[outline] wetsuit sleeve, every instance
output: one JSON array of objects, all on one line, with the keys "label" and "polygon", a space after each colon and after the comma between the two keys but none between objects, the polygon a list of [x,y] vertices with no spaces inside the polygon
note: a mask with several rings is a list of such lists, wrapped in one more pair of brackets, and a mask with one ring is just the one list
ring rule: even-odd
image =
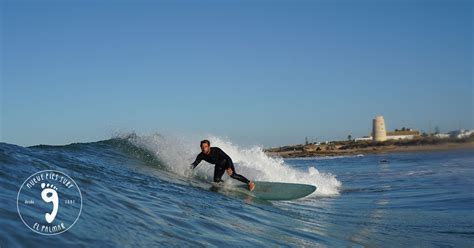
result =
[{"label": "wetsuit sleeve", "polygon": [[201,152],[199,155],[198,153],[198,155],[193,163],[191,164],[193,167],[194,168],[203,160],[203,156]]}]

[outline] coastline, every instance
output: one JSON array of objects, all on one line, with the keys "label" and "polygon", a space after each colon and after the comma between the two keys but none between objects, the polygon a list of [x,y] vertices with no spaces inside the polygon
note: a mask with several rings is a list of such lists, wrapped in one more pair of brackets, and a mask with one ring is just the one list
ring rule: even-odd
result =
[{"label": "coastline", "polygon": [[275,157],[290,158],[313,157],[338,156],[351,155],[358,155],[391,153],[406,152],[422,152],[437,151],[456,150],[461,149],[474,150],[474,142],[466,142],[464,143],[450,143],[434,144],[401,146],[399,145],[392,145],[373,147],[357,148],[353,149],[335,150],[306,151],[304,150],[282,151],[270,151],[266,150],[265,152],[268,156]]}]

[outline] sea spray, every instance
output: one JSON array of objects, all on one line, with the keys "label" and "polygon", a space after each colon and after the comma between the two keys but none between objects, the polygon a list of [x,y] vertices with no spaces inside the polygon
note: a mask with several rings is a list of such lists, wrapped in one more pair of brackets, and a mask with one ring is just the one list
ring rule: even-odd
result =
[{"label": "sea spray", "polygon": [[[215,136],[208,136],[212,146],[218,146],[227,153],[232,159],[235,165],[237,173],[244,175],[251,180],[309,184],[317,186],[317,191],[312,195],[337,195],[341,186],[341,182],[337,180],[335,176],[329,173],[319,172],[314,166],[310,167],[305,171],[294,168],[287,164],[282,158],[276,157],[271,157],[265,154],[262,147],[256,146],[245,148],[239,147],[227,139]],[[126,139],[136,146],[147,150],[154,154],[170,171],[183,176],[197,176],[212,181],[213,171],[214,166],[203,161],[194,171],[190,171],[190,164],[195,158],[200,151],[199,146],[199,139],[154,134],[145,136],[129,135]],[[239,184],[234,180],[230,180],[226,174],[223,177],[227,184]]]}]

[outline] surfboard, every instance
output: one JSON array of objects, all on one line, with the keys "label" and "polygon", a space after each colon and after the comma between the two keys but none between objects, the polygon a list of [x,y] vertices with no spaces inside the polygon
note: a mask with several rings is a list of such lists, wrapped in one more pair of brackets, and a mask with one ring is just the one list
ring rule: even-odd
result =
[{"label": "surfboard", "polygon": [[309,195],[315,191],[317,187],[312,185],[302,184],[288,183],[274,182],[254,181],[255,185],[255,189],[253,191],[249,191],[247,185],[240,185],[236,187],[247,190],[249,194],[258,198],[266,200],[293,200],[301,198]]}]

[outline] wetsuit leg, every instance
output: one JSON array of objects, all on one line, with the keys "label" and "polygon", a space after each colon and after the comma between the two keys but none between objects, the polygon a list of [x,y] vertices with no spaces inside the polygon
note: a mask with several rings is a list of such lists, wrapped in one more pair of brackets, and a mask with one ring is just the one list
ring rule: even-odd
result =
[{"label": "wetsuit leg", "polygon": [[247,184],[250,182],[248,179],[241,175],[236,173],[232,160],[228,160],[226,169],[229,168],[231,168],[233,172],[231,176],[230,177],[234,179],[238,180]]},{"label": "wetsuit leg", "polygon": [[214,182],[224,182],[221,179],[221,178],[223,175],[225,171],[225,167],[219,166],[220,165],[215,165],[214,172]]}]

